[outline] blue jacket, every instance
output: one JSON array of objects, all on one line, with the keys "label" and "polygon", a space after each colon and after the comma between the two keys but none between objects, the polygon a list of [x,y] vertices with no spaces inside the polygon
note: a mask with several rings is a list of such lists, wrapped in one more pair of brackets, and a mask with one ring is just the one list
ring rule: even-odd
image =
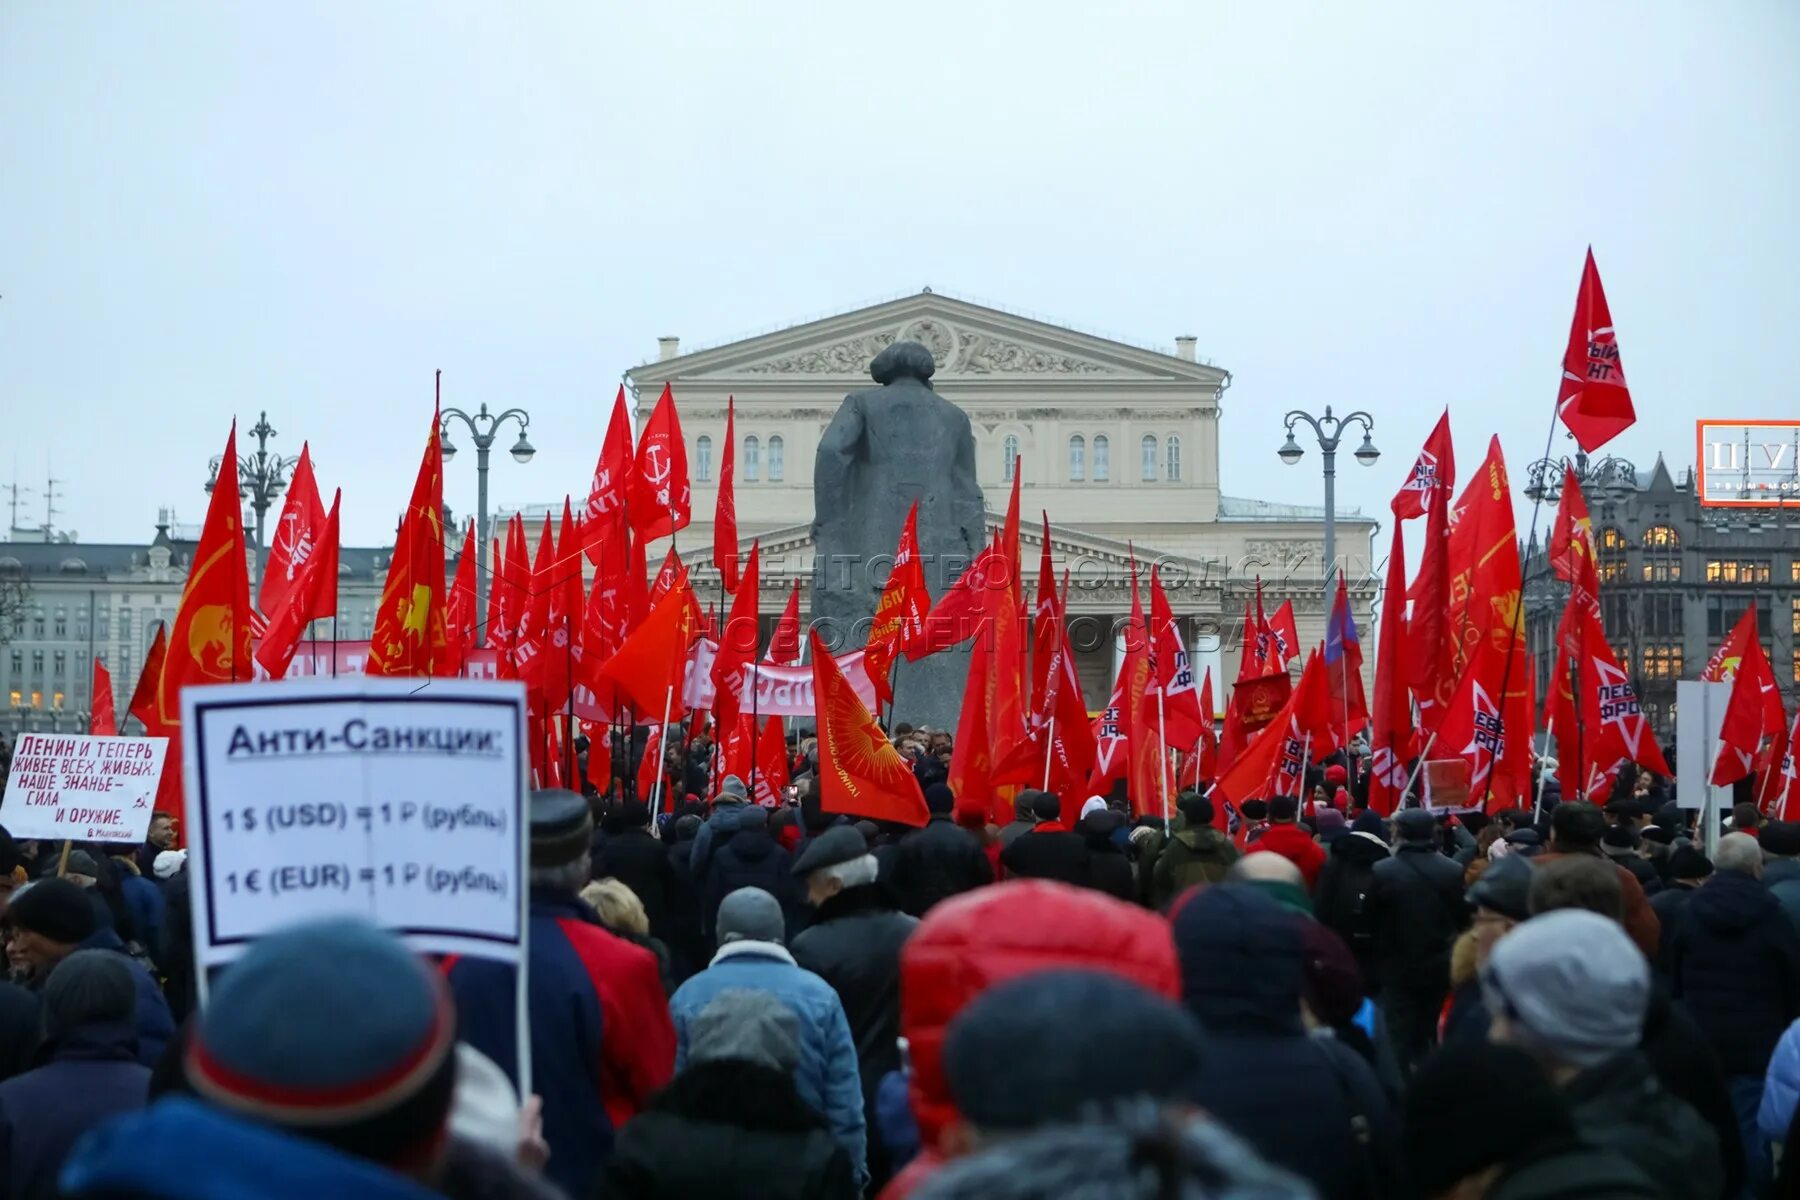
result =
[{"label": "blue jacket", "polygon": [[823,1116],[851,1160],[859,1178],[866,1178],[866,1132],[859,1064],[848,1022],[836,992],[819,976],[798,966],[785,947],[773,942],[736,941],[721,948],[709,968],[686,981],[669,1001],[677,1037],[676,1070],[686,1064],[689,1026],[710,1001],[726,989],[741,988],[769,993],[796,1015],[800,1028],[800,1060],[794,1075],[795,1088],[806,1103]]},{"label": "blue jacket", "polygon": [[695,838],[691,858],[691,869],[696,882],[704,882],[712,857],[720,841],[736,831],[739,816],[748,805],[746,801],[733,801],[722,798],[715,802],[714,811],[702,825]]},{"label": "blue jacket", "polygon": [[137,1052],[138,1061],[153,1068],[160,1062],[165,1048],[175,1029],[171,1010],[158,984],[138,961],[126,952],[123,942],[112,929],[102,928],[80,943],[76,948],[111,950],[121,955],[129,965],[137,992],[137,1002],[134,1019],[138,1041]]},{"label": "blue jacket", "polygon": [[[529,1012],[532,1055],[532,1090],[543,1098],[544,1135],[552,1153],[544,1174],[572,1197],[588,1195],[611,1150],[614,1130],[635,1114],[652,1092],[667,1083],[672,1073],[674,1039],[655,954],[604,931],[591,908],[577,898],[533,891],[529,927]],[[459,1037],[499,1065],[517,1086],[516,977],[513,967],[486,960],[454,958],[446,966],[458,1013]]]},{"label": "blue jacket", "polygon": [[57,1176],[77,1139],[110,1117],[140,1109],[146,1104],[151,1072],[136,1059],[137,1037],[129,1022],[88,1024],[69,1031],[45,1046],[43,1065],[0,1084],[0,1191],[15,1200],[55,1196]]},{"label": "blue jacket", "polygon": [[359,1200],[433,1200],[436,1194],[398,1174],[324,1146],[237,1119],[186,1098],[170,1097],[149,1108],[108,1122],[77,1144],[60,1178],[62,1194],[72,1200],[92,1196],[115,1200],[230,1200],[320,1200],[324,1197],[355,1197]]},{"label": "blue jacket", "polygon": [[1795,1020],[1779,1040],[1768,1065],[1758,1117],[1759,1130],[1765,1138],[1777,1145],[1784,1144],[1797,1107],[1800,1107],[1800,1020]]},{"label": "blue jacket", "polygon": [[122,871],[120,881],[121,892],[136,928],[137,941],[154,956],[159,951],[166,904],[161,889],[151,880]]}]

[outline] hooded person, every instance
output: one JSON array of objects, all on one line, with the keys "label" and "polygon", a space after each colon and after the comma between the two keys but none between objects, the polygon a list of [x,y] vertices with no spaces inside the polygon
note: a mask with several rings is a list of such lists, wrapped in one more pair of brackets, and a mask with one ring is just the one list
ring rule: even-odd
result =
[{"label": "hooded person", "polygon": [[614,1154],[607,1164],[598,1196],[640,1200],[680,1200],[684,1197],[729,1195],[787,1200],[854,1200],[860,1193],[850,1156],[820,1114],[803,1099],[794,1081],[802,1056],[800,1021],[776,996],[762,990],[730,988],[717,993],[688,1023],[687,1061],[670,1085],[620,1131]]},{"label": "hooded person", "polygon": [[1090,969],[1121,977],[1167,999],[1179,997],[1179,970],[1167,923],[1153,914],[1093,890],[1037,880],[1017,880],[968,893],[937,907],[923,920],[901,953],[901,1033],[911,1050],[907,1097],[923,1149],[880,1194],[886,1200],[904,1200],[941,1168],[947,1153],[962,1147],[950,1144],[948,1130],[961,1119],[947,1078],[943,1049],[948,1026],[968,1005],[991,988],[1022,975],[1054,969]]},{"label": "hooded person", "polygon": [[792,870],[793,856],[781,847],[769,830],[769,812],[760,806],[750,805],[738,810],[730,838],[715,843],[711,864],[704,874],[701,896],[702,931],[717,945],[722,943],[715,929],[717,912],[725,897],[743,888],[759,888],[775,899],[789,923],[794,924],[799,906]]},{"label": "hooded person", "polygon": [[14,964],[25,969],[31,986],[41,991],[55,966],[79,950],[98,950],[117,954],[131,972],[136,994],[136,1003],[132,1020],[137,1039],[137,1059],[146,1066],[155,1066],[174,1031],[174,1021],[164,994],[143,966],[130,956],[115,931],[101,926],[87,890],[68,880],[54,877],[37,881],[14,892],[7,918],[10,928],[6,951]]},{"label": "hooded person", "polygon": [[1480,1196],[1488,1200],[1657,1200],[1662,1194],[1644,1171],[1618,1152],[1584,1142],[1569,1104],[1528,1055],[1517,1048],[1474,1039],[1446,1046],[1421,1065],[1409,1088],[1404,1107],[1404,1143],[1410,1175],[1419,1194],[1429,1200]]},{"label": "hooded person", "polygon": [[1308,1180],[1326,1200],[1393,1196],[1399,1183],[1398,1133],[1387,1098],[1366,1060],[1334,1039],[1309,1037],[1301,1019],[1306,961],[1301,918],[1252,886],[1229,883],[1194,891],[1176,907],[1170,922],[1180,962],[1183,1002],[1208,1036],[1204,1062],[1187,1095],[1271,1162]]},{"label": "hooded person", "polygon": [[138,1061],[134,1019],[137,989],[124,956],[101,950],[82,950],[67,956],[52,971],[43,993],[44,1044],[38,1067],[0,1084],[0,1184],[6,1196],[22,1200],[55,1196],[57,1175],[78,1138],[108,1118],[142,1108],[146,1104],[151,1071]]},{"label": "hooded person", "polygon": [[1001,862],[1007,878],[1029,878],[1053,880],[1078,886],[1089,886],[1091,882],[1090,853],[1085,839],[1061,821],[1062,802],[1054,793],[1040,791],[1032,794],[1031,809],[1036,822],[1030,832],[1016,839],[1002,851]]},{"label": "hooded person", "polygon": [[1147,897],[1150,907],[1165,912],[1174,899],[1192,887],[1220,883],[1240,854],[1227,836],[1213,826],[1214,812],[1212,803],[1199,792],[1185,791],[1177,796],[1178,826],[1158,853],[1151,869]]},{"label": "hooded person", "polygon": [[727,991],[749,991],[767,994],[787,1008],[797,1021],[799,1053],[793,1069],[793,1083],[801,1099],[822,1116],[849,1157],[860,1186],[866,1178],[866,1122],[856,1046],[842,1004],[833,988],[816,974],[799,966],[785,945],[785,917],[776,899],[760,888],[748,887],[733,891],[719,906],[717,921],[719,949],[708,968],[687,980],[669,1001],[677,1037],[676,1070],[686,1066],[696,1023],[705,1009]]},{"label": "hooded person", "polygon": [[1437,820],[1426,809],[1403,809],[1395,818],[1397,843],[1391,857],[1375,864],[1368,905],[1372,923],[1374,959],[1383,1014],[1403,1072],[1408,1073],[1433,1043],[1442,1004],[1448,990],[1451,947],[1469,918],[1463,892],[1463,870],[1437,850]]},{"label": "hooded person", "polygon": [[1534,916],[1497,944],[1480,981],[1491,1018],[1490,1040],[1524,1049],[1564,1096],[1586,1141],[1612,1149],[1644,1168],[1668,1200],[1721,1196],[1724,1179],[1717,1136],[1693,1108],[1661,1087],[1639,1047],[1651,990],[1649,965],[1616,921],[1583,909],[1565,909]]},{"label": "hooded person", "polygon": [[891,858],[890,881],[906,913],[919,918],[940,901],[993,882],[992,864],[979,839],[954,821],[955,796],[947,784],[937,783],[923,790],[930,816],[926,825],[902,836]]},{"label": "hooded person", "polygon": [[748,790],[742,778],[734,774],[723,777],[718,795],[714,802],[713,812],[696,836],[691,863],[696,880],[704,881],[710,867],[713,854],[721,843],[734,835],[738,827],[738,816],[751,804]]},{"label": "hooded person", "polygon": [[874,1100],[882,1077],[901,1068],[899,1045],[900,957],[903,946],[918,925],[918,920],[899,911],[889,888],[877,879],[877,865],[863,835],[853,827],[835,827],[814,840],[793,867],[816,914],[812,924],[794,938],[790,949],[797,964],[821,977],[838,995],[854,1040],[863,1089],[865,1120],[869,1131],[868,1164],[872,1185],[878,1187],[892,1175],[893,1164],[884,1144],[876,1135]]},{"label": "hooded person", "polygon": [[[530,797],[529,944],[529,1014],[533,1091],[543,1098],[544,1138],[551,1150],[546,1176],[571,1195],[583,1195],[611,1150],[612,1136],[673,1074],[675,1039],[656,954],[606,930],[592,908],[578,897],[590,871],[591,816],[584,797],[564,789],[539,789]],[[517,1087],[516,967],[488,960],[452,956],[443,964],[455,999],[460,1037],[497,1064]]]}]

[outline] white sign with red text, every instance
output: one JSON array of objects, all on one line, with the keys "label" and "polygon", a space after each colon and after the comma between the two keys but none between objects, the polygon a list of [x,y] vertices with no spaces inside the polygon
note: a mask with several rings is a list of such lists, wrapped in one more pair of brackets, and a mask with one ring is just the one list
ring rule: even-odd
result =
[{"label": "white sign with red text", "polygon": [[127,737],[26,733],[19,736],[0,809],[0,822],[15,839],[58,840],[140,843],[145,840],[169,739],[162,737]]}]

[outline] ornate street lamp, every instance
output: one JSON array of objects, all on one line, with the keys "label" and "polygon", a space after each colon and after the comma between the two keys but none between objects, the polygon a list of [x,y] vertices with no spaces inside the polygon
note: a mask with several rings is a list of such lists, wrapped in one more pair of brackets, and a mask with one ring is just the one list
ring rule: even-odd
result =
[{"label": "ornate street lamp", "polygon": [[519,429],[518,439],[511,448],[511,455],[520,465],[529,462],[536,452],[527,437],[529,416],[522,408],[511,408],[497,415],[490,413],[484,402],[473,416],[457,407],[443,409],[440,421],[440,451],[445,463],[453,458],[458,450],[449,437],[453,420],[460,420],[469,431],[477,450],[478,498],[476,631],[478,644],[485,645],[488,584],[487,556],[489,541],[488,469],[489,457],[498,429],[509,420],[517,421]]},{"label": "ornate street lamp", "polygon": [[1324,484],[1324,542],[1326,603],[1328,612],[1336,567],[1335,554],[1335,457],[1345,428],[1359,425],[1364,435],[1361,445],[1354,452],[1354,457],[1363,467],[1371,466],[1379,459],[1379,452],[1372,442],[1373,417],[1361,409],[1338,419],[1328,404],[1322,417],[1315,417],[1301,410],[1290,411],[1285,418],[1287,439],[1277,452],[1279,458],[1289,467],[1298,464],[1305,451],[1295,437],[1295,426],[1304,421],[1315,433],[1322,456]]}]

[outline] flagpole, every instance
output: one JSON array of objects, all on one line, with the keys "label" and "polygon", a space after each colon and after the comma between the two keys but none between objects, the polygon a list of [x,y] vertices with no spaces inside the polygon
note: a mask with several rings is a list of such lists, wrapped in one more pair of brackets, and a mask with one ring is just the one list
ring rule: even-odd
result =
[{"label": "flagpole", "polygon": [[1582,744],[1584,736],[1582,695],[1580,689],[1580,655],[1571,656],[1570,668],[1575,722],[1575,741],[1576,759],[1575,763],[1576,799],[1588,798],[1586,794],[1588,781],[1583,770],[1582,753]]},{"label": "flagpole", "polygon": [[333,679],[338,678],[338,656],[336,648],[338,637],[338,616],[334,609],[332,620],[333,629],[332,642],[332,653],[331,674]]},{"label": "flagpole", "polygon": [[[660,811],[660,804],[666,785],[665,775],[660,760],[657,764],[655,782],[653,786],[650,810],[653,826]],[[668,743],[668,723],[672,700],[673,684],[665,688],[665,705],[657,750],[659,759],[665,757]]]},{"label": "flagpole", "polygon": [[1047,731],[1044,770],[1042,790],[1049,791],[1049,786],[1055,736],[1055,730],[1056,718],[1053,710],[1048,723]]},{"label": "flagpole", "polygon": [[[1426,763],[1429,752],[1436,738],[1438,732],[1434,730],[1428,737],[1417,758],[1417,764],[1410,775],[1401,797],[1401,807],[1405,807],[1406,798],[1410,795]],[[1425,807],[1422,797],[1419,807]]]},{"label": "flagpole", "polygon": [[1164,707],[1164,691],[1159,681],[1157,693],[1159,748],[1158,758],[1159,772],[1159,786],[1165,838],[1169,834],[1170,816],[1167,780],[1167,752],[1166,721]]}]

